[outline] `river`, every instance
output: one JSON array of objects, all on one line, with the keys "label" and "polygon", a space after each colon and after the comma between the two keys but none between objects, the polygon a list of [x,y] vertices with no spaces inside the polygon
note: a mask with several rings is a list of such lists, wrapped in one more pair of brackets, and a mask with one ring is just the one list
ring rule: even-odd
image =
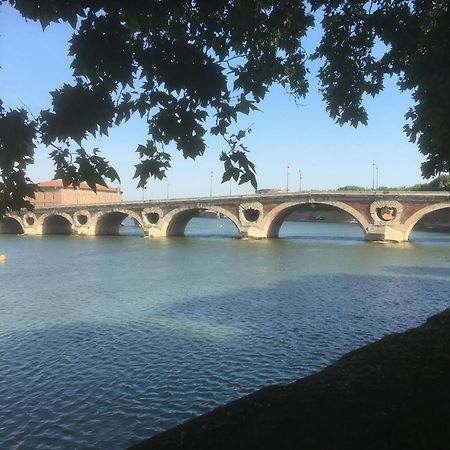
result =
[{"label": "river", "polygon": [[0,449],[121,449],[197,415],[268,384],[286,383],[317,371],[346,352],[391,333],[421,324],[425,318],[450,306],[450,238],[448,234],[414,232],[410,244],[382,244],[365,242],[357,224],[303,223],[285,222],[279,239],[258,241],[234,239],[235,231],[229,221],[197,218],[189,223],[186,237],[155,240],[139,238],[136,227],[123,226],[122,236],[89,238],[72,236],[31,237],[0,235],[0,252],[8,256],[0,268]]}]

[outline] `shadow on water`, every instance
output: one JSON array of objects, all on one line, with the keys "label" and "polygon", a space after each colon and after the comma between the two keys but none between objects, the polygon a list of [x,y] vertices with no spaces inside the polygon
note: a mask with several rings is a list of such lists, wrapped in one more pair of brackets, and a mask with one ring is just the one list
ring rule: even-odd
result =
[{"label": "shadow on water", "polygon": [[186,235],[182,237],[174,237],[177,239],[239,239],[239,235],[227,234],[218,234],[211,232],[213,233],[203,233],[199,234],[193,233],[186,233]]},{"label": "shadow on water", "polygon": [[385,269],[395,273],[408,275],[427,276],[446,277],[450,277],[450,268],[438,267],[426,267],[404,266],[399,267],[391,266]]},{"label": "shadow on water", "polygon": [[[449,306],[450,278],[438,280],[427,278],[425,268],[406,267],[405,271],[418,270],[413,280],[392,275],[366,276],[347,274],[301,276],[297,279],[277,282],[265,288],[236,289],[224,295],[181,296],[162,303],[155,299],[151,286],[126,298],[115,290],[77,293],[79,301],[75,302],[62,292],[53,299],[46,317],[57,312],[54,323],[33,331],[37,314],[30,310],[32,301],[21,304],[18,317],[8,317],[9,309],[3,306],[2,322],[23,321],[22,330],[0,327],[0,359],[2,363],[2,378],[0,382],[0,441],[4,448],[39,449],[79,448],[92,449],[120,449],[268,384],[289,382],[316,371],[348,351],[388,334],[417,325],[427,317]],[[62,326],[61,321],[71,315],[73,321]]]},{"label": "shadow on water", "polygon": [[450,245],[450,233],[445,233],[441,232],[433,231],[413,230],[410,237],[410,241],[414,243],[421,244],[445,244]]},{"label": "shadow on water", "polygon": [[443,244],[450,245],[450,235],[449,237],[441,236],[425,236],[415,237],[413,236],[410,240],[411,242],[419,244]]},{"label": "shadow on water", "polygon": [[283,235],[278,239],[293,240],[318,241],[341,241],[358,242],[365,240],[361,237],[346,236],[318,235]]}]

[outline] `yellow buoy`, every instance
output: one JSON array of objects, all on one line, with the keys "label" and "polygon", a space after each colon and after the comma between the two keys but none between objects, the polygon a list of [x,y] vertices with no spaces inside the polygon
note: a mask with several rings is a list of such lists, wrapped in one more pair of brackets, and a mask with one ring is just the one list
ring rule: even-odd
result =
[{"label": "yellow buoy", "polygon": [[5,261],[6,260],[6,256],[4,255],[0,255],[0,263]]}]

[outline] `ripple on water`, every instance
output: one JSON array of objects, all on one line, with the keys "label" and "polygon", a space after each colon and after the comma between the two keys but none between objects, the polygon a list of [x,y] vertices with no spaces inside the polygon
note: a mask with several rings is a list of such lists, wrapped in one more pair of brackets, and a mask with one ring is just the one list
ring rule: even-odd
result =
[{"label": "ripple on water", "polygon": [[[40,284],[41,276],[28,285],[16,273],[21,264],[9,266],[0,297],[0,354],[0,448],[41,449],[119,449],[268,384],[288,382],[316,371],[348,351],[393,331],[402,330],[419,323],[431,314],[448,307],[450,295],[449,261],[434,248],[431,258],[415,247],[400,250],[369,246],[361,257],[360,241],[348,245],[303,241],[256,244],[236,241],[175,241],[174,246],[129,239],[125,254],[120,240],[78,240],[72,248],[67,241],[51,240],[51,252],[58,250],[55,264],[60,268],[74,252],[83,253],[86,265],[78,268],[78,277],[68,275],[68,286],[58,276]],[[36,250],[48,241],[30,241],[23,252]],[[121,252],[124,259],[126,270],[116,271]],[[24,271],[32,278],[33,270],[24,262]],[[154,274],[151,268],[156,260],[158,265]],[[115,276],[108,278],[108,266]]]}]

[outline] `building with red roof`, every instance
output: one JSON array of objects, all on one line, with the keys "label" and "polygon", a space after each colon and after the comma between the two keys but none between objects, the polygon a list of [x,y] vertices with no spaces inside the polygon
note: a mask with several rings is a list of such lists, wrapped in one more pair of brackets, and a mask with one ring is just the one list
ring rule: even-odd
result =
[{"label": "building with red roof", "polygon": [[70,187],[65,188],[61,180],[49,180],[37,184],[38,188],[35,194],[35,198],[30,201],[37,207],[41,207],[83,204],[113,203],[122,202],[122,192],[120,188],[108,187],[97,185],[97,194],[85,183],[81,183],[77,189]]}]

